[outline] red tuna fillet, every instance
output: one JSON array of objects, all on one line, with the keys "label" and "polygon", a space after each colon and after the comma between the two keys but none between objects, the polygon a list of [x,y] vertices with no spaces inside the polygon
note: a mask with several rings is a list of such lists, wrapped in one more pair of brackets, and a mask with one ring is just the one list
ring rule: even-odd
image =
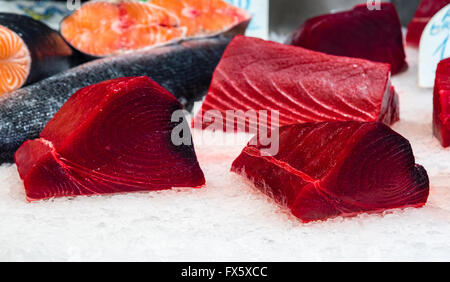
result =
[{"label": "red tuna fillet", "polygon": [[433,103],[434,107],[433,112],[433,131],[435,136],[440,140],[443,147],[450,147],[450,58],[444,60],[439,63],[437,68],[436,75]]},{"label": "red tuna fillet", "polygon": [[115,193],[169,189],[173,187],[199,187],[205,183],[204,175],[200,168],[192,145],[175,146],[171,141],[171,131],[177,124],[170,121],[173,112],[183,108],[176,98],[148,77],[118,78],[83,88],[73,95],[43,130],[39,139],[25,142],[14,155],[20,176],[24,182],[27,198],[30,201],[54,197]]},{"label": "red tuna fillet", "polygon": [[[399,112],[398,97],[391,85],[389,64],[377,63],[360,59],[334,56],[305,49],[249,37],[237,36],[228,46],[214,74],[210,88],[200,112],[195,118],[195,127],[201,125],[204,129],[213,125],[211,120],[223,118],[227,122],[236,122],[234,118],[227,117],[227,110],[239,110],[246,111],[279,110],[279,125],[318,121],[381,121],[389,125],[399,120]],[[257,128],[257,122],[253,118],[246,121],[246,126]]]},{"label": "red tuna fillet", "polygon": [[381,3],[381,10],[369,10],[366,4],[355,6],[353,10],[330,14],[323,15],[309,19],[297,30],[296,30],[288,41],[288,44],[299,46],[312,50],[334,55],[361,58],[391,64],[393,74],[400,72],[406,65],[401,24],[395,6],[389,3]]},{"label": "red tuna fillet", "polygon": [[407,30],[406,40],[407,44],[413,47],[418,47],[420,43],[421,36],[426,26],[433,16],[438,12],[444,7],[449,4],[450,4],[450,0],[422,0],[412,20],[408,26],[408,32]]},{"label": "red tuna fillet", "polygon": [[231,170],[250,179],[258,189],[271,197],[279,204],[290,209],[293,214],[304,222],[326,219],[339,216],[350,216],[367,212],[381,212],[387,209],[424,206],[429,193],[429,181],[426,170],[421,166],[416,164],[410,144],[407,140],[384,124],[375,122],[367,123],[351,122],[330,122],[290,125],[280,128],[278,153],[272,157],[261,153],[261,146],[248,145],[234,162]]}]

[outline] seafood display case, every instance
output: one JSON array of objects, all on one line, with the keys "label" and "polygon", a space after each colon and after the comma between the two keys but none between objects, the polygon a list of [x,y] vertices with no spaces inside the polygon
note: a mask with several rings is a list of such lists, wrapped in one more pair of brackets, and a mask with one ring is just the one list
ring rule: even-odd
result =
[{"label": "seafood display case", "polygon": [[449,48],[450,0],[406,0],[376,1],[354,0],[173,0],[0,1],[0,261],[340,261],[449,261],[450,255],[450,53]]}]

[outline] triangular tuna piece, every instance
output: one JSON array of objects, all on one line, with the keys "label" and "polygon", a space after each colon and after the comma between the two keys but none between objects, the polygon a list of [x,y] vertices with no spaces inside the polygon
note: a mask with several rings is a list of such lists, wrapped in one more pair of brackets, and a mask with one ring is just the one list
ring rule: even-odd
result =
[{"label": "triangular tuna piece", "polygon": [[450,147],[450,59],[445,59],[438,64],[434,89],[434,99],[433,103],[434,107],[433,114],[433,130],[434,134],[440,141],[443,147]]},{"label": "triangular tuna piece", "polygon": [[25,142],[16,153],[15,158],[19,173],[24,182],[27,198],[30,201],[54,197],[158,190],[176,187],[200,187],[206,182],[198,163],[192,144],[177,146],[171,140],[172,131],[177,124],[170,121],[173,111],[182,109],[181,105],[174,96],[147,77],[135,78],[121,78],[107,81],[81,89],[72,96],[43,130],[40,139]]},{"label": "triangular tuna piece", "polygon": [[350,216],[367,212],[380,212],[388,209],[410,207],[420,207],[426,203],[429,192],[429,179],[424,168],[416,164],[410,144],[407,140],[382,123],[342,122],[327,122],[290,125],[280,128],[279,137],[279,152],[273,156],[263,155],[260,145],[248,145],[234,162],[231,170],[248,178],[260,190],[271,197],[281,205],[289,208],[292,213],[304,222],[319,220],[340,216]]},{"label": "triangular tuna piece", "polygon": [[409,46],[415,47],[419,46],[422,34],[426,26],[433,16],[440,10],[447,5],[450,4],[450,0],[422,0],[412,20],[408,26],[408,29],[406,37],[406,41]]},{"label": "triangular tuna piece", "polygon": [[[354,58],[333,56],[305,49],[249,37],[237,36],[230,43],[214,73],[210,88],[200,112],[195,118],[195,126],[206,128],[214,125],[210,122],[215,118],[222,119],[224,124],[228,122],[234,123],[235,119],[227,114],[229,110],[246,112],[251,111],[279,111],[279,124],[282,125],[316,121],[381,121],[389,125],[399,120],[398,97],[390,83],[390,65]],[[245,123],[251,127],[257,127],[257,122],[252,118]]]},{"label": "triangular tuna piece", "polygon": [[297,30],[293,33],[292,37],[288,40],[288,44],[299,46],[309,49],[334,55],[361,58],[391,64],[393,74],[400,72],[406,65],[401,24],[395,6],[390,3],[381,3],[380,8],[382,9],[369,10],[366,4],[356,5],[353,10],[319,16],[309,19]]}]

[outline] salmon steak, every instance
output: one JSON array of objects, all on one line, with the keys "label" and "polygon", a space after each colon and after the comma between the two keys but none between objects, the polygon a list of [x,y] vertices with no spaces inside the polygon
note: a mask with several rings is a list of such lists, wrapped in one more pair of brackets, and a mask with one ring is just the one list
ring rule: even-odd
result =
[{"label": "salmon steak", "polygon": [[433,16],[443,8],[447,5],[450,4],[450,0],[422,0],[413,18],[409,24],[406,37],[406,41],[408,46],[415,47],[419,46],[422,34],[426,26]]},{"label": "salmon steak", "polygon": [[387,63],[391,64],[391,73],[395,74],[403,70],[407,64],[403,43],[402,29],[398,14],[394,5],[390,3],[381,3],[380,10],[369,10],[366,4],[357,5],[352,10],[336,13],[323,15],[309,19],[299,28],[294,32],[287,43],[292,45],[299,46],[309,49],[334,55],[361,58],[378,62]]},{"label": "salmon steak", "polygon": [[303,222],[323,220],[340,216],[352,216],[362,213],[382,212],[389,209],[424,206],[429,194],[429,179],[426,171],[422,166],[415,164],[415,160],[409,141],[384,124],[377,122],[322,122],[288,125],[280,128],[278,137],[279,149],[276,155],[263,154],[263,145],[248,145],[233,163],[231,170],[252,182],[256,188],[266,194],[284,208],[286,208]]},{"label": "salmon steak", "polygon": [[[398,97],[390,81],[390,65],[361,59],[334,56],[301,48],[244,36],[236,36],[228,46],[213,75],[211,86],[200,111],[195,118],[194,126],[203,129],[217,129],[217,120],[222,121],[219,129],[227,130],[225,124],[234,124],[235,131],[242,131],[243,128],[256,130],[278,125],[263,117],[264,112],[279,112],[278,123],[282,125],[320,121],[380,121],[390,125],[399,120],[399,104]],[[228,114],[229,111],[248,113],[253,112],[257,114],[257,119],[250,118],[238,119]]]},{"label": "salmon steak", "polygon": [[129,0],[119,1],[93,1],[85,3],[75,12],[63,20],[60,27],[62,36],[75,48],[85,54],[100,57],[141,49],[148,48],[185,39],[212,36],[227,32],[244,32],[250,20],[249,14],[245,11],[229,4],[222,0],[156,0],[145,2]]},{"label": "salmon steak", "polygon": [[441,143],[443,147],[450,147],[450,59],[444,59],[439,63],[437,68],[436,75],[434,90],[433,107],[433,130],[434,134],[438,139]]},{"label": "salmon steak", "polygon": [[0,13],[0,96],[13,91],[25,85],[38,81],[69,68],[72,63],[72,50],[58,33],[43,23],[26,16],[8,13]]},{"label": "salmon steak", "polygon": [[130,77],[107,81],[84,88],[73,95],[43,130],[39,139],[25,142],[14,155],[20,177],[24,182],[27,199],[31,201],[57,197],[161,190],[176,187],[200,187],[206,183],[198,163],[192,142],[175,146],[171,139],[172,130],[179,124],[171,121],[172,113],[183,108],[174,96],[147,77]]}]

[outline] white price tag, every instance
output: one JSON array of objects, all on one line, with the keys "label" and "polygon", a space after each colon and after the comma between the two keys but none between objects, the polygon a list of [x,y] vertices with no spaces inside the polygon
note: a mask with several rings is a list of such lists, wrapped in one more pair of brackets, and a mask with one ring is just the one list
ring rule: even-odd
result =
[{"label": "white price tag", "polygon": [[427,25],[422,34],[419,50],[419,87],[433,87],[434,85],[437,66],[440,61],[446,58],[450,57],[450,40],[449,42],[450,34],[450,4],[436,13]]},{"label": "white price tag", "polygon": [[268,39],[269,35],[269,0],[225,0],[228,2],[236,6],[246,10],[252,15],[252,19],[246,33],[246,35],[250,36],[257,37],[264,39]]}]

